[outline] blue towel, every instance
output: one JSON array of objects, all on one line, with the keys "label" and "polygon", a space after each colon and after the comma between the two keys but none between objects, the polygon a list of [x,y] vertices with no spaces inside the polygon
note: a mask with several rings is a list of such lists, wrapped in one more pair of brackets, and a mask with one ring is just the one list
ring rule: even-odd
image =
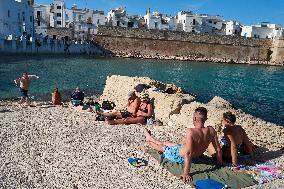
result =
[{"label": "blue towel", "polygon": [[221,183],[211,179],[207,179],[203,180],[199,180],[195,182],[194,186],[198,189],[225,189],[226,187],[225,185]]}]

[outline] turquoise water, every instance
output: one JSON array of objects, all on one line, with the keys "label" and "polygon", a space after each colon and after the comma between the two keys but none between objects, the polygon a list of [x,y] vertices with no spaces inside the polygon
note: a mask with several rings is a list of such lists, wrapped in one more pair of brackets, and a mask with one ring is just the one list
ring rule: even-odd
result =
[{"label": "turquoise water", "polygon": [[145,76],[168,83],[173,83],[184,88],[187,91],[196,95],[199,101],[206,102],[218,95],[233,103],[236,107],[261,118],[284,126],[284,67],[260,66],[229,64],[202,63],[174,61],[154,60],[118,59],[102,59],[84,58],[80,57],[76,58],[37,57],[33,58],[25,57],[2,57],[0,60],[0,98],[16,98],[19,94],[17,87],[13,84],[13,80],[21,75],[22,72],[26,70],[31,74],[37,74],[41,78],[32,82],[30,90],[30,96],[34,96],[35,99],[50,98],[50,93],[55,86],[58,86],[66,98],[76,85],[81,86],[88,95],[101,94],[103,90],[107,76],[114,74],[132,76]]}]

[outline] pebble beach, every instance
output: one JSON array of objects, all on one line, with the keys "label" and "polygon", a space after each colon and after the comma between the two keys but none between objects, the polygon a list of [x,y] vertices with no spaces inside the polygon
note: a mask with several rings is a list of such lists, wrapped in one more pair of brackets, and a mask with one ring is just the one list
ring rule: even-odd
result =
[{"label": "pebble beach", "polygon": [[[0,188],[192,188],[192,186],[183,184],[180,180],[161,167],[150,155],[145,153],[146,146],[143,131],[143,126],[135,125],[124,125],[110,126],[102,122],[95,121],[95,113],[87,113],[75,112],[66,107],[59,106],[57,107],[39,103],[34,107],[23,108],[18,106],[16,102],[2,101],[0,104],[0,141]],[[185,129],[179,127],[159,126],[148,126],[152,133],[159,139],[166,140],[179,141]],[[127,163],[127,158],[133,156],[140,157],[148,160],[148,165],[144,167],[136,168]],[[283,149],[268,153],[264,153],[266,157],[282,165],[284,161]],[[284,180],[277,180],[270,183],[259,186],[256,185],[249,188],[284,188]],[[260,138],[265,136],[258,133],[254,133]]]}]

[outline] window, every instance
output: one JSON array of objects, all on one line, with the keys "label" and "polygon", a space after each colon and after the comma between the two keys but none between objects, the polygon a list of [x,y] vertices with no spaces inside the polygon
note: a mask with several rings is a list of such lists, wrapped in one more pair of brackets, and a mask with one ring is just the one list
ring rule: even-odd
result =
[{"label": "window", "polygon": [[82,26],[80,25],[78,26],[79,30],[82,30]]},{"label": "window", "polygon": [[217,22],[214,22],[214,24],[217,24]]},{"label": "window", "polygon": [[57,21],[57,25],[61,25],[61,21]]},{"label": "window", "polygon": [[195,33],[195,30],[193,28],[192,33]]},{"label": "window", "polygon": [[37,17],[40,17],[41,13],[40,11],[37,11]]},{"label": "window", "polygon": [[12,16],[10,14],[10,10],[8,10],[8,17]]},{"label": "window", "polygon": [[100,20],[98,18],[97,22],[98,26],[100,24]]},{"label": "window", "polygon": [[23,21],[25,21],[25,12],[22,12]]},{"label": "window", "polygon": [[33,22],[33,16],[30,16],[30,22]]},{"label": "window", "polygon": [[210,21],[209,19],[209,23],[212,23],[211,19]]},{"label": "window", "polygon": [[57,6],[57,9],[61,9],[61,6]]},{"label": "window", "polygon": [[186,23],[185,19],[184,22],[185,23]]},{"label": "window", "polygon": [[61,13],[57,13],[57,17],[61,17]]},{"label": "window", "polygon": [[40,20],[37,21],[37,22],[38,27],[39,26],[41,25]]},{"label": "window", "polygon": [[158,27],[158,23],[156,21],[155,23],[155,29],[159,28]]},{"label": "window", "polygon": [[193,20],[193,25],[197,24],[196,23],[196,20],[194,18]]},{"label": "window", "polygon": [[82,15],[78,15],[78,20],[81,21],[82,19]]}]

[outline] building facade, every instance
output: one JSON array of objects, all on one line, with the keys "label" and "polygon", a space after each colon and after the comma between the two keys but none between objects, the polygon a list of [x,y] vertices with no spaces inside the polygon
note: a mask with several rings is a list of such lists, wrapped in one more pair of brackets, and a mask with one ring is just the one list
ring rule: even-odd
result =
[{"label": "building facade", "polygon": [[31,0],[0,0],[0,38],[5,38],[8,36],[12,37],[29,36],[33,36],[34,34],[34,15],[32,5],[33,7],[33,1]]},{"label": "building facade", "polygon": [[[66,31],[66,36],[63,37],[71,39],[82,40],[89,40],[93,34],[97,33],[97,26],[106,24],[106,19],[103,11],[86,9],[80,9],[74,4],[71,9],[67,8],[64,0],[54,0],[51,5],[34,5],[34,11],[35,9],[34,15],[37,19],[35,23],[35,31],[38,36],[48,36],[52,35],[53,38],[61,37],[65,33],[62,31]],[[70,31],[72,31],[72,35],[70,35]],[[58,35],[55,34],[58,33]]]}]

